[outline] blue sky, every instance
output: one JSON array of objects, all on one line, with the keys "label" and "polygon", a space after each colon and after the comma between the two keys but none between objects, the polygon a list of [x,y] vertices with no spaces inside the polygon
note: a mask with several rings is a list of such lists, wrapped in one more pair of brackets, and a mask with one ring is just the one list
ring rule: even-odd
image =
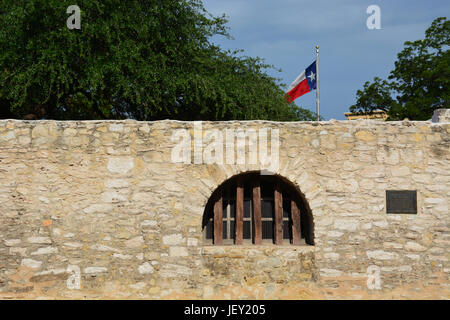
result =
[{"label": "blue sky", "polygon": [[[441,16],[448,16],[450,12],[450,1],[446,0],[409,1],[401,0],[307,0],[203,0],[207,10],[214,15],[227,14],[229,21],[230,33],[235,40],[228,40],[223,37],[214,38],[213,41],[225,49],[243,49],[248,56],[258,56],[282,71],[281,74],[270,69],[269,74],[281,78],[281,82],[288,85],[307,67],[315,60],[315,45],[320,44],[320,87],[321,115],[326,119],[345,119],[344,113],[348,111],[349,106],[355,103],[356,91],[362,88],[365,81],[372,80],[375,76],[386,78],[393,67],[398,53],[402,50],[404,42],[423,39],[425,31],[434,19]],[[366,21],[369,16],[365,11],[369,5],[378,5],[381,10],[381,30],[369,30],[366,25]],[[315,112],[315,90],[296,100],[297,105]]]}]

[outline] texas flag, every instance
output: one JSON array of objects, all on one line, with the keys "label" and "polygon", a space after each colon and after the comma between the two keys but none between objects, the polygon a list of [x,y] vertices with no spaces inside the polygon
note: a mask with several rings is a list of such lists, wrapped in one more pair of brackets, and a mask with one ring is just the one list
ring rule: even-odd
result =
[{"label": "texas flag", "polygon": [[317,88],[317,84],[316,61],[315,61],[305,70],[304,70],[290,86],[286,95],[288,102],[292,102],[296,99],[305,94]]}]

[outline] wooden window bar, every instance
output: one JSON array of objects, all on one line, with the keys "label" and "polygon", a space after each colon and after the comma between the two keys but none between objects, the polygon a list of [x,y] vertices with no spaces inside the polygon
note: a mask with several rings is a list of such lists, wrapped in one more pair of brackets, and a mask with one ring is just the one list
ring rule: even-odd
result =
[{"label": "wooden window bar", "polygon": [[238,245],[242,245],[243,241],[243,227],[244,205],[244,190],[243,183],[241,177],[238,177],[237,181],[236,196],[236,207],[235,230],[236,234],[235,239],[235,244]]},{"label": "wooden window bar", "polygon": [[301,241],[301,222],[300,211],[298,207],[296,202],[293,200],[291,200],[291,209],[292,229],[292,244],[295,245],[300,245]]},{"label": "wooden window bar", "polygon": [[219,194],[216,201],[214,205],[214,230],[214,244],[217,245],[222,245],[223,241],[223,215],[222,198],[222,194]]},{"label": "wooden window bar", "polygon": [[274,241],[276,245],[281,245],[283,240],[283,206],[282,194],[281,189],[279,183],[276,183],[274,193],[274,208],[275,214],[274,221],[275,219],[274,237],[275,241]]},{"label": "wooden window bar", "polygon": [[260,179],[256,179],[253,186],[253,192],[252,196],[253,200],[253,208],[254,230],[254,241],[255,245],[261,245],[262,243],[262,220],[261,215],[262,217],[261,210],[261,196]]}]

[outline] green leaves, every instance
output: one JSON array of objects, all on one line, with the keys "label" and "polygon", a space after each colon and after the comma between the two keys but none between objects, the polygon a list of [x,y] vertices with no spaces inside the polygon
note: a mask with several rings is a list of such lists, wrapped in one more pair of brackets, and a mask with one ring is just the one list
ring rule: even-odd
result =
[{"label": "green leaves", "polygon": [[78,0],[77,4],[81,10],[81,30],[70,30],[65,26],[68,15],[65,10],[73,2],[61,0],[3,0],[4,8],[0,17],[0,99],[3,109],[0,116],[21,118],[30,113],[42,118],[61,119],[116,119],[133,118],[139,120],[153,120],[167,118],[185,120],[227,120],[232,119],[309,120],[309,114],[286,102],[283,91],[275,79],[267,75],[266,70],[273,67],[264,64],[260,58],[241,57],[240,52],[224,51],[211,43],[210,38],[215,35],[229,36],[226,17],[214,17],[208,14],[199,0],[134,0],[125,2],[117,0]]},{"label": "green leaves", "polygon": [[394,106],[395,102],[392,98],[392,91],[391,84],[385,80],[375,77],[373,84],[367,81],[364,85],[363,90],[357,90],[357,104],[350,107],[350,111],[356,113],[368,113],[375,110],[382,110],[386,111]]},{"label": "green leaves", "polygon": [[402,120],[406,118],[413,120],[429,120],[436,109],[450,107],[450,54],[448,48],[450,44],[450,21],[443,17],[435,20],[427,31],[425,39],[412,42],[405,42],[405,47],[398,55],[394,70],[391,71],[388,81],[375,78],[373,83],[366,82],[362,91],[358,89],[357,96],[357,103],[349,108],[351,112],[367,112],[377,109],[388,111],[389,120]]}]

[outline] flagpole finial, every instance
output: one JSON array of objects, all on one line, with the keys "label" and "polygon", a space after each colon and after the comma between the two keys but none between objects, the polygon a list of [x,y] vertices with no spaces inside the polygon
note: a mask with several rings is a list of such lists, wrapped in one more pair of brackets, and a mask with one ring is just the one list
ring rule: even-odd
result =
[{"label": "flagpole finial", "polygon": [[319,49],[319,45],[316,45],[316,49]]}]

